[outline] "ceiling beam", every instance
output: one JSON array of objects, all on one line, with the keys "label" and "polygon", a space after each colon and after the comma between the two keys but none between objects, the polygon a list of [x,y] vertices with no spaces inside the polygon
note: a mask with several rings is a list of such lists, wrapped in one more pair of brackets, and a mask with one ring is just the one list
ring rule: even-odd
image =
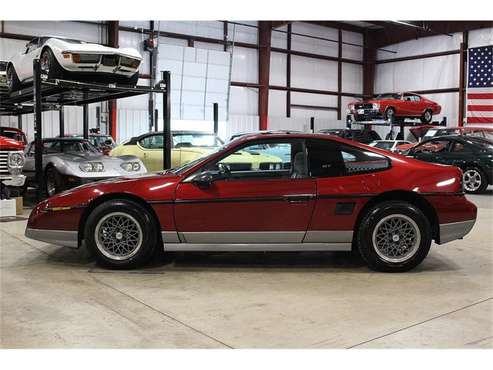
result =
[{"label": "ceiling beam", "polygon": [[344,30],[346,31],[362,33],[365,31],[365,27],[360,27],[352,24],[346,23],[339,21],[305,21],[305,23],[308,23],[327,27]]},{"label": "ceiling beam", "polygon": [[280,28],[281,27],[289,24],[293,22],[291,21],[271,21],[272,27],[272,29]]}]

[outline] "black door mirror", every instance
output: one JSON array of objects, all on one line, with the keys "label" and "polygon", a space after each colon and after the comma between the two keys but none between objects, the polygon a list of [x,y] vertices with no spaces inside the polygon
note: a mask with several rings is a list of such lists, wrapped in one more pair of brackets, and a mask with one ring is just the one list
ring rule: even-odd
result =
[{"label": "black door mirror", "polygon": [[197,175],[193,178],[191,182],[201,188],[206,188],[210,186],[213,182],[223,178],[223,174],[218,171],[206,171]]}]

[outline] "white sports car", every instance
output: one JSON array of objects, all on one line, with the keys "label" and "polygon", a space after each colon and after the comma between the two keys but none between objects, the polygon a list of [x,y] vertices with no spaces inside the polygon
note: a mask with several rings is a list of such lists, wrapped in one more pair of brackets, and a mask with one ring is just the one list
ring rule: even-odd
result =
[{"label": "white sports car", "polygon": [[20,88],[22,84],[32,81],[33,75],[33,62],[34,58],[40,58],[41,70],[50,78],[72,78],[82,80],[97,81],[111,83],[119,83],[134,86],[138,81],[138,70],[142,60],[142,56],[137,50],[130,48],[119,49],[68,38],[53,36],[36,37],[26,44],[26,49],[12,57],[7,66],[7,85],[10,91],[14,91]]}]

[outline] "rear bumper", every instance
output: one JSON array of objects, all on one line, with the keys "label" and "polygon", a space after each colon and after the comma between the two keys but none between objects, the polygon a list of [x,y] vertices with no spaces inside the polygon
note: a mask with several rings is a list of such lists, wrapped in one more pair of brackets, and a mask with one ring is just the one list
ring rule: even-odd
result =
[{"label": "rear bumper", "polygon": [[470,219],[472,220],[442,224],[439,225],[439,240],[437,240],[437,244],[443,244],[457,239],[461,239],[470,232],[474,225],[477,219]]},{"label": "rear bumper", "polygon": [[53,230],[26,228],[25,232],[25,236],[32,239],[52,244],[75,248],[78,248],[78,231]]}]

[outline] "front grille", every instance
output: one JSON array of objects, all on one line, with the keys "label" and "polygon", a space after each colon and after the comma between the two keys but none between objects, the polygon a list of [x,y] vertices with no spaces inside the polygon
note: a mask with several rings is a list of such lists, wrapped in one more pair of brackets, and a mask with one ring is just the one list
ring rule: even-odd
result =
[{"label": "front grille", "polygon": [[9,151],[2,151],[4,150],[0,151],[0,173],[2,174],[9,173],[8,168],[8,157]]},{"label": "front grille", "polygon": [[105,66],[113,67],[118,65],[118,56],[116,55],[103,55],[102,60],[102,64]]},{"label": "front grille", "polygon": [[373,105],[368,103],[359,103],[355,104],[355,109],[371,109],[369,110],[373,109]]}]

